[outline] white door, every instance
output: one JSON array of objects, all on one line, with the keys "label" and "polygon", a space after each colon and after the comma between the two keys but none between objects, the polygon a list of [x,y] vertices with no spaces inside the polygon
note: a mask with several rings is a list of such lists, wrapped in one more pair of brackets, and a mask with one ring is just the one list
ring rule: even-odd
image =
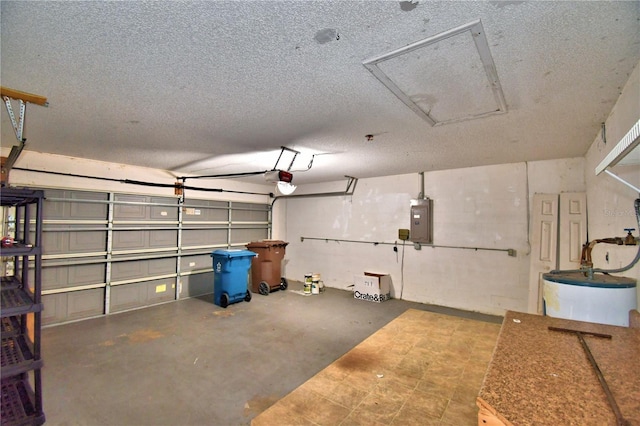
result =
[{"label": "white door", "polygon": [[542,313],[542,274],[557,268],[557,255],[558,225],[559,209],[558,205],[559,199],[558,194],[534,194],[532,205],[532,217],[530,267],[528,309],[529,313]]},{"label": "white door", "polygon": [[560,210],[559,227],[558,268],[562,270],[579,269],[583,244],[587,241],[587,218],[586,193],[561,193],[559,206]]},{"label": "white door", "polygon": [[582,246],[587,240],[586,234],[587,230],[586,193],[563,193],[559,194],[534,194],[532,205],[532,227],[530,239],[531,251],[528,306],[528,312],[541,314],[543,309],[542,298],[543,274],[555,269],[565,270],[578,269],[580,265]]}]

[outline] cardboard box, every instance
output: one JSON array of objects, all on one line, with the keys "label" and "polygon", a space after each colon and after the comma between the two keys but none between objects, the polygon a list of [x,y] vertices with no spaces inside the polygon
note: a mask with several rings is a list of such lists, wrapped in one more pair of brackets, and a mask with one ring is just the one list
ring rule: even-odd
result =
[{"label": "cardboard box", "polygon": [[365,272],[363,276],[354,276],[354,298],[362,300],[380,303],[390,299],[391,276],[387,274],[384,274]]}]

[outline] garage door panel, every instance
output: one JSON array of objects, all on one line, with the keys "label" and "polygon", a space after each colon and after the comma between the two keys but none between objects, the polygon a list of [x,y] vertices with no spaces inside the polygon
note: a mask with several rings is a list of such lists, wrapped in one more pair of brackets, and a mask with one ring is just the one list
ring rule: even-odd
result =
[{"label": "garage door panel", "polygon": [[101,252],[106,250],[107,240],[107,233],[104,231],[83,231],[81,232],[71,232],[69,235],[69,251],[73,253],[86,253]]},{"label": "garage door panel", "polygon": [[[45,199],[43,206],[43,218],[48,220],[59,219],[66,219],[66,211],[64,202],[58,202]],[[52,191],[46,191],[46,197],[60,197],[56,194],[63,191],[55,191],[52,195]]]},{"label": "garage door panel", "polygon": [[142,204],[118,204],[119,202],[132,203],[143,203],[147,200],[145,196],[116,194],[114,198],[116,202],[113,211],[114,220],[143,220],[146,218],[145,213],[145,206]]},{"label": "garage door panel", "polygon": [[183,220],[188,223],[189,222],[228,222],[228,209],[216,209],[201,207],[184,207],[183,210]]},{"label": "garage door panel", "polygon": [[113,235],[113,250],[141,249],[146,247],[146,231],[140,230],[134,230],[120,231],[114,230]]},{"label": "garage door panel", "polygon": [[[66,220],[70,219],[85,220],[106,220],[108,212],[108,207],[107,203],[109,194],[80,191],[50,190],[48,188],[45,192],[45,199],[43,211],[43,215],[46,220]],[[65,201],[52,200],[55,198],[69,200]],[[88,200],[92,202],[73,201],[71,200]],[[94,201],[104,201],[104,203],[96,202]]]},{"label": "garage door panel", "polygon": [[214,275],[212,271],[207,273],[200,273],[181,277],[181,289],[180,298],[193,297],[213,293],[213,285]]},{"label": "garage door panel", "polygon": [[46,295],[41,296],[44,306],[42,317],[43,325],[50,325],[69,321],[98,316],[104,314],[104,288],[93,289]]},{"label": "garage door panel", "polygon": [[147,271],[147,265],[142,261],[120,261],[112,263],[111,276],[111,281],[119,281],[133,279],[146,276],[148,272]]},{"label": "garage door panel", "polygon": [[176,272],[176,258],[163,258],[159,259],[152,259],[125,261],[114,262],[112,265],[111,280],[115,282],[120,281],[143,278],[151,276],[164,275],[171,274]]},{"label": "garage door panel", "polygon": [[94,289],[78,291],[68,293],[67,310],[67,320],[71,320],[91,317],[100,315],[104,313],[104,288],[100,288],[98,289]]},{"label": "garage door panel", "polygon": [[113,235],[113,250],[136,250],[147,248],[170,248],[177,247],[177,230],[121,230],[123,231],[114,230]]},{"label": "garage door panel", "polygon": [[146,289],[144,285],[146,283],[136,283],[132,284],[128,284],[124,285],[112,286],[110,292],[110,312],[116,312],[136,308],[142,306],[144,306],[146,297]]},{"label": "garage door panel", "polygon": [[68,267],[62,266],[56,267],[46,267],[42,268],[41,282],[43,290],[49,290],[67,287],[68,279]]},{"label": "garage door panel", "polygon": [[146,304],[150,305],[173,300],[175,299],[175,278],[171,279],[155,280],[146,283],[147,294],[146,297]]},{"label": "garage door panel", "polygon": [[154,206],[150,206],[150,213],[149,218],[153,220],[167,220],[174,221],[178,219],[178,209],[177,200],[173,199],[159,198],[153,198],[151,200],[152,203],[159,204],[175,204],[175,206],[168,205]]},{"label": "garage door panel", "polygon": [[235,228],[231,230],[231,244],[238,244],[247,242],[256,241],[268,238],[268,231],[266,228],[256,229],[235,229]]},{"label": "garage door panel", "polygon": [[42,268],[42,289],[49,290],[93,284],[102,284],[105,280],[105,264],[101,263],[95,263],[97,264],[48,266]]},{"label": "garage door panel", "polygon": [[75,286],[93,284],[100,284],[105,282],[105,265],[100,263],[95,264],[81,265],[72,266],[68,266],[68,286]]},{"label": "garage door panel", "polygon": [[111,288],[110,311],[115,312],[132,309],[173,300],[175,299],[175,279],[158,280],[113,286]]},{"label": "garage door panel", "polygon": [[43,255],[62,254],[68,253],[69,249],[69,234],[62,232],[43,232],[42,237],[42,245]]},{"label": "garage door panel", "polygon": [[148,266],[149,275],[155,276],[156,275],[162,275],[176,273],[177,259],[172,257],[173,258],[167,258],[153,259],[149,260],[149,268]]},{"label": "garage door panel", "polygon": [[95,220],[106,220],[108,213],[108,206],[106,202],[108,199],[108,194],[104,193],[78,192],[72,192],[69,198],[96,201],[104,201],[105,203],[87,202],[75,202],[67,203],[69,207],[69,219]]},{"label": "garage door panel", "polygon": [[147,231],[148,235],[149,247],[156,248],[164,248],[177,247],[177,231],[169,230],[163,230],[161,231]]},{"label": "garage door panel", "polygon": [[[106,249],[106,241],[107,236],[106,231],[99,230],[93,231],[75,231],[72,228],[68,231],[52,231],[44,232],[42,239],[43,255],[50,255],[76,253],[87,253],[104,252]],[[32,234],[32,239],[36,237]]]},{"label": "garage door panel", "polygon": [[228,202],[217,201],[197,200],[185,200],[185,205],[182,209],[183,217],[184,222],[210,221],[219,222],[228,222],[229,216]]},{"label": "garage door panel", "polygon": [[264,222],[268,221],[269,214],[268,210],[265,205],[254,204],[246,203],[233,203],[233,208],[231,214],[231,218],[232,222],[242,221],[243,222]]},{"label": "garage door panel", "polygon": [[188,230],[183,230],[182,239],[183,246],[199,246],[208,245],[227,244],[227,229],[190,229]]},{"label": "garage door panel", "polygon": [[212,259],[210,254],[201,254],[195,255],[185,256],[181,257],[181,272],[188,272],[196,270],[206,269],[212,267]]},{"label": "garage door panel", "polygon": [[47,325],[59,323],[65,321],[67,316],[67,294],[65,293],[57,294],[43,295],[42,300],[44,307],[42,314],[42,321],[43,325]]},{"label": "garage door panel", "polygon": [[116,204],[114,207],[114,220],[128,220],[145,221],[149,220],[168,221],[174,221],[178,219],[178,200],[174,198],[141,196],[135,195],[127,195],[119,194],[114,197],[117,202],[143,203],[141,204]]}]

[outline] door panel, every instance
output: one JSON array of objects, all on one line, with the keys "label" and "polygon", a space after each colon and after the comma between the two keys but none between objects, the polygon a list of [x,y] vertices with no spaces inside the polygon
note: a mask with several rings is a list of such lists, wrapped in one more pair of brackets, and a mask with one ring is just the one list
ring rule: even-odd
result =
[{"label": "door panel", "polygon": [[531,246],[528,309],[530,313],[542,313],[542,290],[541,292],[542,280],[541,275],[552,270],[557,268],[558,217],[559,215],[558,206],[559,198],[557,194],[534,194],[532,205],[532,228],[530,242]]},{"label": "door panel", "polygon": [[559,269],[578,269],[580,265],[582,246],[586,242],[587,238],[586,234],[587,230],[586,193],[562,193],[560,196],[559,249],[558,253],[559,257]]}]

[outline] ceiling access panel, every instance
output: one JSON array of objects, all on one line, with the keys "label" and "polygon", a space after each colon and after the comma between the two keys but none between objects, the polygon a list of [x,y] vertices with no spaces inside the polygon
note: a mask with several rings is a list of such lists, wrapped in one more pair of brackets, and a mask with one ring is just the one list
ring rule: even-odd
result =
[{"label": "ceiling access panel", "polygon": [[460,26],[379,56],[364,61],[363,65],[400,100],[418,115],[433,126],[486,117],[491,115],[507,113],[507,107],[504,95],[481,21],[477,20]]}]

